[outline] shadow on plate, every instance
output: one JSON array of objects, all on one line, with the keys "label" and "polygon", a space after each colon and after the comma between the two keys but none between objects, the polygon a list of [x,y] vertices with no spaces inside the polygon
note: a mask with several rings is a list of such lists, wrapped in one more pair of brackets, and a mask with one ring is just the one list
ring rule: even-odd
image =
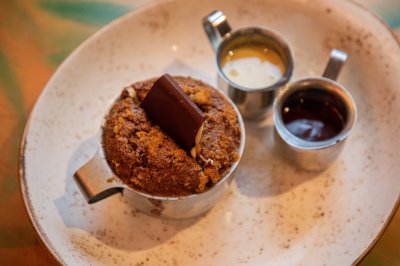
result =
[{"label": "shadow on plate", "polygon": [[74,172],[90,158],[96,152],[98,145],[98,136],[94,136],[81,144],[75,151],[69,161],[65,179],[66,189],[62,197],[55,200],[56,207],[66,227],[73,229],[78,229],[85,232],[79,232],[75,230],[71,230],[66,241],[73,244],[76,248],[90,256],[101,256],[101,250],[110,247],[122,250],[133,251],[137,251],[149,249],[169,241],[177,234],[189,227],[201,219],[202,216],[190,219],[180,220],[166,220],[148,216],[137,211],[130,206],[124,199],[121,194],[117,194],[92,205],[87,204],[74,181],[73,176]]},{"label": "shadow on plate", "polygon": [[306,171],[302,170],[288,164],[287,161],[278,154],[274,145],[274,129],[271,116],[260,122],[250,121],[245,122],[246,132],[246,143],[243,156],[237,171],[236,183],[240,192],[249,197],[261,198],[265,197],[269,197],[285,193],[304,183],[309,181],[321,175],[324,172]]}]

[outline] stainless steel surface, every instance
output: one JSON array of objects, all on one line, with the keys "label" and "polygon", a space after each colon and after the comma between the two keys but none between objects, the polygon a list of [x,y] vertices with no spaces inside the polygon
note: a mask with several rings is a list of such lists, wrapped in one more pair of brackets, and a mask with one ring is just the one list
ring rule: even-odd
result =
[{"label": "stainless steel surface", "polygon": [[[350,93],[342,86],[333,80],[323,77],[305,77],[290,84],[277,94],[274,104],[274,112],[273,116],[275,129],[276,148],[285,158],[298,167],[309,170],[322,170],[329,166],[337,157],[341,151],[346,140],[355,124],[357,115],[356,105]],[[283,121],[282,114],[282,107],[289,96],[301,90],[305,93],[310,92],[315,88],[322,89],[328,93],[337,96],[345,110],[344,112],[346,116],[344,128],[338,134],[331,138],[321,141],[310,141],[302,139],[292,134],[286,127]],[[329,77],[337,77],[347,57],[345,53],[337,50],[335,50],[331,53],[331,57],[325,71]]]},{"label": "stainless steel surface", "polygon": [[128,188],[123,190],[123,194],[132,207],[145,213],[153,216],[157,216],[168,219],[182,219],[195,217],[204,213],[212,208],[223,195],[227,189],[234,176],[231,170],[225,177],[207,191],[199,194],[195,194],[183,197],[168,197],[154,196],[144,193],[138,192]]},{"label": "stainless steel surface", "polygon": [[[105,158],[103,147],[99,142],[99,151],[88,162],[75,172],[74,177],[77,185],[89,204],[102,200],[116,193],[121,192],[131,205],[132,207],[149,215],[156,216],[168,219],[183,219],[197,216],[211,209],[222,196],[233,178],[233,174],[239,162],[235,162],[225,174],[222,179],[205,192],[182,197],[170,197],[156,196],[134,190],[122,183],[118,177],[114,175]],[[239,111],[230,99],[221,92],[221,93],[232,105],[237,115],[241,132],[241,137],[239,151],[240,159],[243,153],[245,141],[245,130],[243,121]]]},{"label": "stainless steel surface", "polygon": [[333,49],[330,55],[330,59],[326,67],[322,76],[328,78],[332,80],[336,80],[343,66],[347,59],[348,55],[344,52],[337,49]]},{"label": "stainless steel surface", "polygon": [[89,204],[91,204],[117,193],[122,192],[123,188],[127,188],[124,184],[116,182],[116,178],[111,170],[108,166],[107,162],[102,154],[101,150],[95,154],[93,158],[92,158],[75,173],[74,178],[80,190],[86,199]]},{"label": "stainless steel surface", "polygon": [[203,26],[215,51],[217,51],[220,41],[221,43],[221,38],[225,37],[227,35],[231,32],[231,28],[228,22],[224,13],[218,10],[213,12],[208,16],[204,18],[203,19]]},{"label": "stainless steel surface", "polygon": [[[218,72],[218,83],[220,87],[224,89],[237,106],[244,118],[249,119],[259,119],[264,117],[272,105],[277,90],[286,84],[290,79],[292,75],[294,67],[292,52],[288,44],[279,34],[267,29],[259,27],[249,27],[231,31],[225,15],[220,11],[215,11],[203,19],[203,25],[212,46],[216,52],[216,61]],[[271,85],[269,84],[261,88],[247,88],[234,83],[223,73],[222,69],[221,60],[225,54],[230,48],[243,44],[247,44],[250,42],[261,43],[277,52],[285,66],[285,71],[280,79],[275,83]]]}]

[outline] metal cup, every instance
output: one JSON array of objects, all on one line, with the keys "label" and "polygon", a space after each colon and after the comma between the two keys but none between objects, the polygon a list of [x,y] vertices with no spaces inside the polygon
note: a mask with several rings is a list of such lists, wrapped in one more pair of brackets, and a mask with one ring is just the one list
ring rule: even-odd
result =
[{"label": "metal cup", "polygon": [[[286,84],[291,78],[293,71],[293,56],[288,44],[283,38],[273,31],[259,27],[252,27],[244,28],[232,31],[224,13],[220,11],[215,11],[203,18],[203,26],[206,33],[216,54],[216,61],[218,72],[218,80],[219,86],[225,90],[238,107],[243,117],[249,119],[256,119],[264,117],[272,104],[277,90]],[[222,60],[229,52],[233,48],[250,44],[262,45],[271,49],[277,53],[285,67],[282,77],[272,84],[268,84],[255,88],[246,87],[235,83],[226,76],[222,70]]]},{"label": "metal cup", "polygon": [[[171,197],[157,196],[135,190],[126,185],[113,173],[106,160],[103,148],[100,140],[98,152],[85,164],[75,172],[74,178],[80,190],[89,204],[95,203],[117,193],[122,193],[124,197],[132,207],[146,214],[163,218],[172,219],[183,219],[197,216],[211,209],[224,194],[233,178],[233,174],[239,162],[235,162],[219,181],[206,191],[202,193],[179,197]],[[221,93],[233,107],[237,115],[241,133],[239,152],[240,159],[244,150],[245,136],[245,130],[243,121],[238,110],[228,97]]]},{"label": "metal cup", "polygon": [[[352,96],[344,87],[335,81],[341,69],[347,58],[347,54],[341,51],[334,49],[331,53],[329,61],[324,72],[323,77],[304,77],[288,85],[278,93],[274,102],[273,111],[273,116],[275,131],[276,146],[280,153],[293,164],[307,170],[322,170],[331,164],[337,157],[343,148],[346,139],[349,135],[356,122],[357,112],[356,105]],[[308,99],[320,100],[324,104],[332,104],[343,118],[344,122],[342,129],[334,136],[320,141],[312,141],[303,139],[291,133],[288,128],[283,119],[283,115],[288,101],[296,100],[297,96],[299,101],[304,101]]]}]

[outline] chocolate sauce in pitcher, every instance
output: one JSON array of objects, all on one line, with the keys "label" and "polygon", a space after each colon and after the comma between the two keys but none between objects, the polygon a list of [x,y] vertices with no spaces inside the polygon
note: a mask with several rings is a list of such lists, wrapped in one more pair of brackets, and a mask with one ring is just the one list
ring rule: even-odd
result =
[{"label": "chocolate sauce in pitcher", "polygon": [[292,134],[302,139],[309,141],[321,141],[329,139],[340,133],[344,127],[346,119],[346,109],[343,104],[337,96],[326,91],[316,88],[309,88],[296,92],[288,98],[282,107],[282,117],[286,127]]}]

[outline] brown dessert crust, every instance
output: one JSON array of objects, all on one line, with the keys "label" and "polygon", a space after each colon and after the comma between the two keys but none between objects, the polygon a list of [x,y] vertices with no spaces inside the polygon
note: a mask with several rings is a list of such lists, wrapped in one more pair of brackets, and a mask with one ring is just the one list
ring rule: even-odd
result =
[{"label": "brown dessert crust", "polygon": [[202,138],[196,148],[196,159],[192,158],[186,151],[179,146],[156,125],[151,122],[145,112],[139,105],[151,88],[156,78],[132,84],[130,88],[134,89],[136,96],[132,97],[126,88],[118,101],[112,106],[104,124],[102,140],[107,160],[115,174],[125,183],[134,189],[152,195],[178,197],[203,192],[221,179],[235,161],[239,160],[240,129],[236,113],[232,106],[218,91],[207,84],[189,77],[174,76],[174,78],[189,98],[204,112],[206,119],[203,126]]}]

